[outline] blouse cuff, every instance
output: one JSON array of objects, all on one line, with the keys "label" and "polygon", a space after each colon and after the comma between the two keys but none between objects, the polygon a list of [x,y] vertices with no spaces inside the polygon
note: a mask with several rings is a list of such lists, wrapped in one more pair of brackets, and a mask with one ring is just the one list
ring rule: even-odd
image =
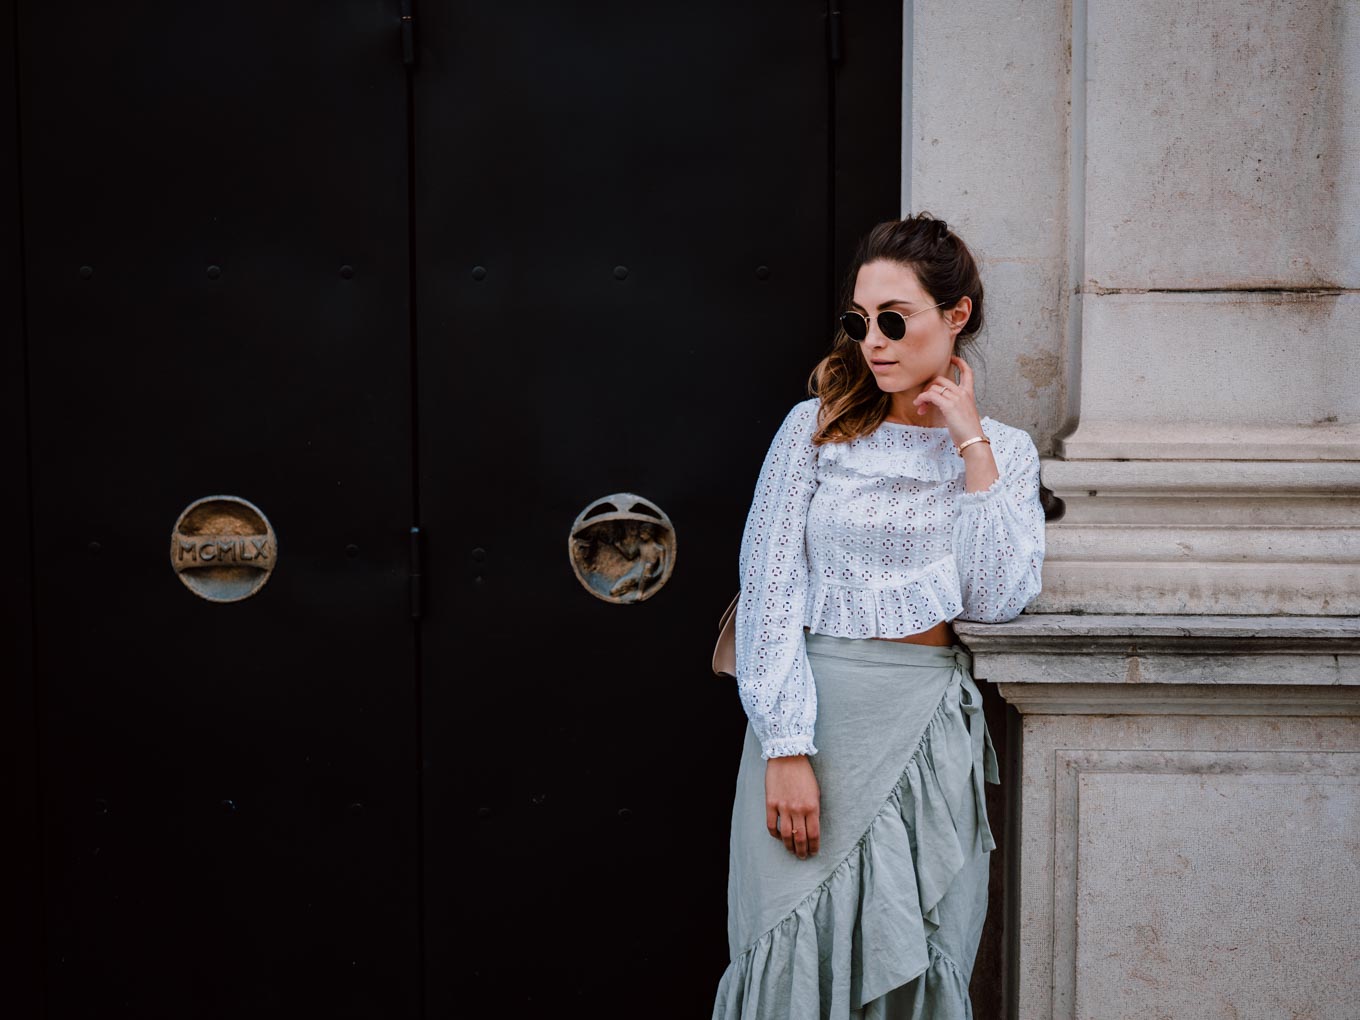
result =
[{"label": "blouse cuff", "polygon": [[767,760],[771,758],[798,755],[815,755],[817,751],[812,738],[809,734],[784,738],[773,738],[763,744],[761,758]]},{"label": "blouse cuff", "polygon": [[998,472],[998,477],[985,489],[973,491],[961,491],[958,496],[958,502],[961,507],[977,506],[990,501],[1004,491],[1004,476]]}]

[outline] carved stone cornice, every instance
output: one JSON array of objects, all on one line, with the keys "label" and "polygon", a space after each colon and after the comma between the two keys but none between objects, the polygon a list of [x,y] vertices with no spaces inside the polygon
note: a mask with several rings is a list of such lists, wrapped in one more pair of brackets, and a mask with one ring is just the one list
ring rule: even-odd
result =
[{"label": "carved stone cornice", "polygon": [[1048,525],[1043,591],[1029,608],[1038,615],[1067,613],[1251,615],[1360,615],[1360,460],[1066,460],[1042,459],[1042,483],[1064,501],[1064,515]]},{"label": "carved stone cornice", "polygon": [[1152,424],[1118,421],[1083,421],[1070,436],[1056,440],[1055,453],[1068,462],[1094,461],[1121,464],[1129,460],[1160,462],[1179,460],[1189,461],[1242,460],[1286,462],[1349,461],[1360,459],[1360,424],[1323,422],[1309,425],[1252,425],[1235,422],[1160,422]]},{"label": "carved stone cornice", "polygon": [[1280,617],[1197,615],[1056,614],[1026,613],[1004,624],[952,623],[960,639],[973,653],[973,675],[995,682],[1001,696],[1026,714],[1253,714],[1360,715],[1360,617]]}]

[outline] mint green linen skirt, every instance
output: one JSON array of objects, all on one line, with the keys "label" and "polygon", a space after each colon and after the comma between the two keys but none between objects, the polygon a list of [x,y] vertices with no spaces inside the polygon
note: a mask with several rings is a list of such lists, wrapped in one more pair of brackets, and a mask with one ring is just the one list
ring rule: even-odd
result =
[{"label": "mint green linen skirt", "polygon": [[801,861],[765,828],[765,760],[749,722],[738,772],[732,818],[728,890],[729,965],[719,982],[712,1017],[718,1020],[972,1020],[968,988],[986,911],[990,852],[996,845],[987,819],[983,782],[999,783],[997,762],[966,648],[806,634],[806,648],[819,699],[814,739],[819,752],[809,758],[820,788],[821,849]]}]

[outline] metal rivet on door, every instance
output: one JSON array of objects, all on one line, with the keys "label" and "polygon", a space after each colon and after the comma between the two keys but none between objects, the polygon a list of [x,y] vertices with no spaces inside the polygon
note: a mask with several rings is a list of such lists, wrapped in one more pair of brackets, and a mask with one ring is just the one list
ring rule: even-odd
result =
[{"label": "metal rivet on door", "polygon": [[198,596],[213,602],[235,602],[255,594],[266,582],[277,561],[277,541],[273,528],[258,507],[243,498],[227,495],[214,495],[195,500],[181,513],[173,529],[171,540],[171,563],[182,583]]},{"label": "metal rivet on door", "polygon": [[569,558],[576,576],[587,590],[604,601],[622,604],[641,602],[653,596],[670,578],[675,561],[676,537],[670,518],[651,501],[632,493],[617,493],[592,502],[575,520],[569,536]]}]

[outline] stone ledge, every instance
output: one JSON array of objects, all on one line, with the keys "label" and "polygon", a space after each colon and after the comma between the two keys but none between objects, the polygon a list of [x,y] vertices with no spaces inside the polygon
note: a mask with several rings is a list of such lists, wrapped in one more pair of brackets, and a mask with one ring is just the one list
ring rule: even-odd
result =
[{"label": "stone ledge", "polygon": [[[1122,699],[1148,697],[1128,693],[1131,685],[1241,686],[1268,685],[1278,699],[1280,686],[1321,689],[1360,686],[1360,617],[1312,616],[1059,614],[1025,614],[1001,625],[953,621],[958,638],[973,654],[973,675],[999,684],[1001,693],[1035,703],[1039,686],[1064,685],[1070,689],[1054,696],[1072,703],[1075,688],[1114,684],[1123,689]],[[1092,707],[1089,711],[1117,711],[1118,698],[1108,691],[1100,696],[1103,708]],[[1097,704],[1088,693],[1076,700]],[[1335,695],[1347,705],[1351,695]],[[1176,697],[1160,690],[1157,697]]]},{"label": "stone ledge", "polygon": [[[1169,495],[1184,497],[1199,495],[1246,496],[1252,497],[1320,495],[1352,498],[1360,489],[1360,462],[1354,456],[1357,451],[1350,449],[1346,458],[1305,460],[1209,459],[1077,459],[1040,456],[1043,484],[1061,496],[1086,494],[1094,490],[1108,494]],[[1230,452],[1240,452],[1240,446]]]},{"label": "stone ledge", "polygon": [[[1127,467],[1126,461],[1232,461],[1301,462],[1305,465],[1292,475],[1286,471],[1278,475],[1284,479],[1309,475],[1311,462],[1355,461],[1360,454],[1360,425],[1349,423],[1327,423],[1268,425],[1209,422],[1146,423],[1084,420],[1072,435],[1056,441],[1055,453],[1066,462],[1094,461],[1094,471],[1111,473]],[[1050,475],[1049,460],[1043,460],[1045,485]],[[1268,468],[1263,471],[1267,478],[1277,475]],[[1085,474],[1077,470],[1072,476],[1080,480]],[[1109,467],[1100,466],[1099,462],[1119,462]]]},{"label": "stone ledge", "polygon": [[1209,687],[1202,684],[1162,683],[1138,685],[1103,683],[1017,683],[997,682],[996,692],[1023,715],[1197,715],[1220,716],[1351,716],[1360,717],[1360,686],[1348,685],[1329,686],[1234,683],[1230,686]]}]

